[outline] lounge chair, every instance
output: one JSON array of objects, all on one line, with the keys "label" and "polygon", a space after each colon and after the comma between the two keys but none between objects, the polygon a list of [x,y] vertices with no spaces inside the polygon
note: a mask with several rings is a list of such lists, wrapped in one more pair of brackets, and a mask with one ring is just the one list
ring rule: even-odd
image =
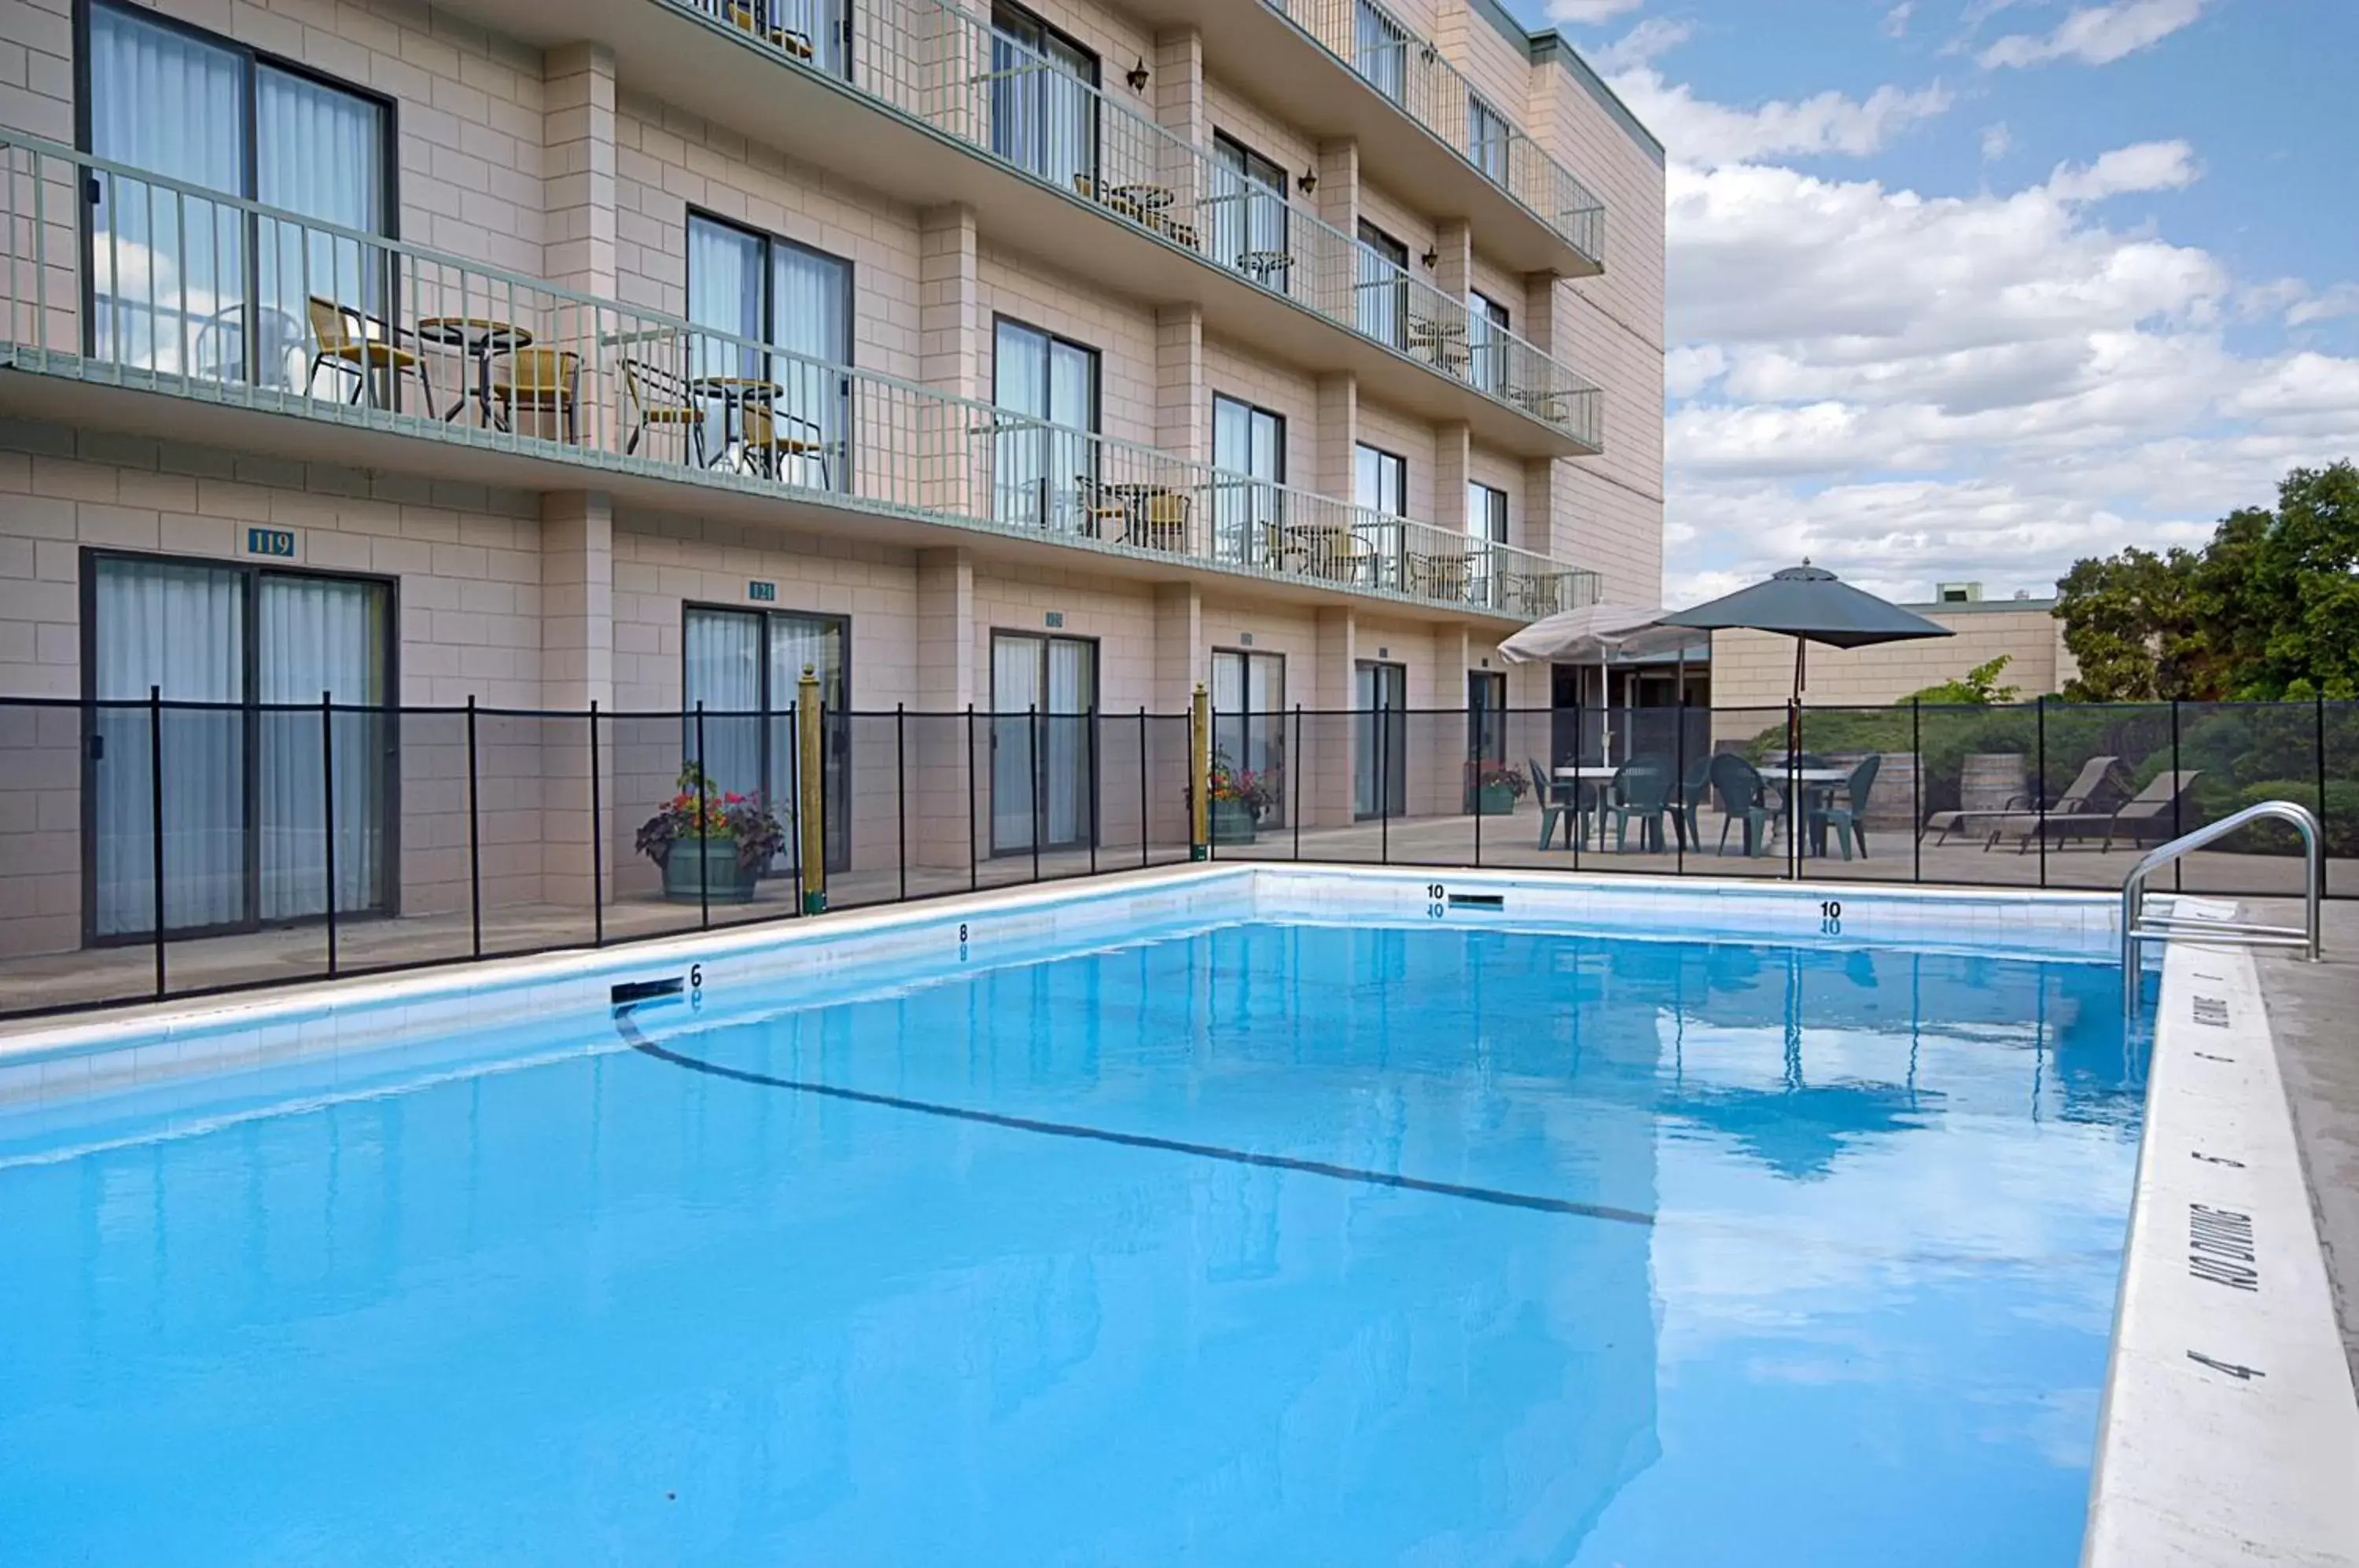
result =
[{"label": "lounge chair", "polygon": [[[2033,811],[2036,803],[2031,796],[2017,793],[1995,809],[1947,810],[1932,813],[1926,821],[1925,830],[1938,833],[1937,847],[1953,833],[1992,833],[1986,824]],[[2100,756],[2090,758],[2059,797],[2051,812],[2076,816],[2091,813],[2094,799],[2111,784],[2120,761],[2116,756]]]},{"label": "lounge chair", "polygon": [[2101,838],[2103,850],[2110,850],[2118,838],[2134,844],[2167,839],[2174,826],[2174,807],[2201,776],[2200,770],[2164,770],[2119,808],[2111,811],[2052,812],[2045,814],[2017,814],[1994,828],[1987,848],[2010,831],[2018,834],[2017,853],[2027,853],[2032,844],[2041,839],[2065,843],[2075,838]]},{"label": "lounge chair", "polygon": [[1823,855],[1826,833],[1832,827],[1844,860],[1851,860],[1855,841],[1861,859],[1868,855],[1863,825],[1872,789],[1880,768],[1881,754],[1870,754],[1855,766],[1845,786],[1843,802],[1838,805],[1831,796],[1810,809],[1810,831],[1820,853]]},{"label": "lounge chair", "polygon": [[1712,757],[1710,768],[1711,783],[1724,819],[1717,852],[1725,855],[1730,828],[1741,821],[1744,826],[1743,850],[1747,856],[1767,852],[1774,834],[1774,826],[1781,811],[1772,803],[1772,794],[1760,771],[1740,756],[1728,751]]}]

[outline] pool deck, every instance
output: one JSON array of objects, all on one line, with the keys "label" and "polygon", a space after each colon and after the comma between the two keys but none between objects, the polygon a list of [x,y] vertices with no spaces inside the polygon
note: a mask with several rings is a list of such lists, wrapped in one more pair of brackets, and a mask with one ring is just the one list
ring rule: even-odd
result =
[{"label": "pool deck", "polygon": [[[2359,907],[2329,901],[2323,912],[2325,958],[2316,965],[2274,953],[2260,958],[2261,990],[2276,1041],[2346,1356],[2359,1382]],[[2257,899],[2247,905],[2256,919],[2296,925],[2301,917],[2299,901]]]}]

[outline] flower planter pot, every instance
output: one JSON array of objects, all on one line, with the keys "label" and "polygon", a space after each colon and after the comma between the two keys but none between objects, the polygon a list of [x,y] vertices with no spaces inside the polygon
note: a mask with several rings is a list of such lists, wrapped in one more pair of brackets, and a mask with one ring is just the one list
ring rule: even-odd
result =
[{"label": "flower planter pot", "polygon": [[1478,789],[1474,792],[1473,811],[1481,815],[1511,815],[1516,808],[1516,796],[1512,788],[1506,786],[1494,786]]},{"label": "flower planter pot", "polygon": [[1208,822],[1210,841],[1216,844],[1253,844],[1257,837],[1257,816],[1252,809],[1238,802],[1216,800],[1210,802]]},{"label": "flower planter pot", "polygon": [[668,901],[681,903],[745,903],[752,900],[756,881],[755,869],[739,866],[737,842],[730,839],[682,839],[672,843],[664,864],[664,894]]}]

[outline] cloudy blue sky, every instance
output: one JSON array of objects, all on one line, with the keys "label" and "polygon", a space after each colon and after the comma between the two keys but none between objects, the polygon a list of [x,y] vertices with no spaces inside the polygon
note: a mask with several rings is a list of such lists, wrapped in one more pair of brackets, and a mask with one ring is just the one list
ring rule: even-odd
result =
[{"label": "cloudy blue sky", "polygon": [[1669,146],[1669,602],[1715,593],[1806,555],[1879,592],[1923,598],[1938,581],[1982,580],[1993,595],[2047,591],[2074,559],[2125,544],[2198,543],[2224,510],[2268,498],[2286,467],[2359,455],[2359,128],[2347,73],[2359,56],[2359,0],[1507,0],[1530,25],[1560,27]]}]

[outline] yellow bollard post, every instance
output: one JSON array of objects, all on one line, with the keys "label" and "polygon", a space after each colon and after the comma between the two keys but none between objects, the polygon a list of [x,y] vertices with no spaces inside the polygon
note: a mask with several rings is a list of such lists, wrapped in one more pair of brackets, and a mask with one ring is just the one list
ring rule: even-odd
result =
[{"label": "yellow bollard post", "polygon": [[797,733],[799,757],[799,794],[797,818],[802,880],[802,913],[818,914],[827,910],[821,688],[813,668],[806,664],[799,682]]},{"label": "yellow bollard post", "polygon": [[1211,762],[1209,695],[1203,683],[1198,681],[1193,687],[1190,721],[1190,839],[1191,862],[1209,859],[1209,794]]}]

